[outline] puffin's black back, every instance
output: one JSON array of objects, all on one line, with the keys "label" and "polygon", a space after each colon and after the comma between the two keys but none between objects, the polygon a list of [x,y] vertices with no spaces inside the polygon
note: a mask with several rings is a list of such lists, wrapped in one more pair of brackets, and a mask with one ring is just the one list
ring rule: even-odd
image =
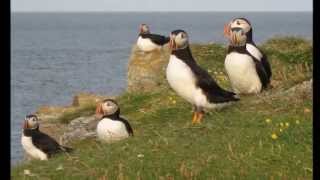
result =
[{"label": "puffin's black back", "polygon": [[161,35],[155,34],[146,33],[148,34],[141,33],[140,36],[143,38],[148,38],[154,43],[162,46],[163,45],[169,42],[171,40],[169,39],[171,38],[167,37]]},{"label": "puffin's black back", "polygon": [[192,55],[189,46],[187,48],[183,49],[173,50],[172,53],[174,55],[178,58],[182,60],[190,67],[196,78],[196,85],[202,89],[208,99],[209,102],[214,103],[221,103],[231,101],[235,101],[239,100],[238,98],[234,97],[235,93],[227,91],[221,88],[214,80],[209,74],[208,72],[204,70],[197,64]]},{"label": "puffin's black back", "polygon": [[44,152],[50,156],[51,155],[62,151],[62,150],[59,144],[52,138],[46,134],[45,134],[41,132],[37,129],[24,129],[24,135],[32,138],[32,142],[36,147]]}]

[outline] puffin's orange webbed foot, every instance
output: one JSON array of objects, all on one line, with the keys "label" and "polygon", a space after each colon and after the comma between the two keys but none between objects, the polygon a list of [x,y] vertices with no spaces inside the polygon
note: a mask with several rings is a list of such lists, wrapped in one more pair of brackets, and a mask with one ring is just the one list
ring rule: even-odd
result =
[{"label": "puffin's orange webbed foot", "polygon": [[197,118],[196,122],[199,124],[201,124],[204,114],[204,112],[199,112]]},{"label": "puffin's orange webbed foot", "polygon": [[196,124],[197,123],[198,113],[197,112],[193,112],[192,124]]}]

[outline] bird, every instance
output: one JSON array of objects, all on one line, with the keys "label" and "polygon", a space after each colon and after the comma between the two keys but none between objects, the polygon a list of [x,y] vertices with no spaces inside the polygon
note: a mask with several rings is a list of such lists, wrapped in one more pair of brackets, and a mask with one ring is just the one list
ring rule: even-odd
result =
[{"label": "bird", "polygon": [[97,125],[96,132],[97,130],[97,136],[100,141],[109,143],[117,141],[133,136],[133,130],[131,126],[127,120],[121,117],[120,116],[120,109],[118,104],[115,100],[111,99],[106,99],[99,103],[98,104],[96,108],[96,117],[100,119],[100,120]]},{"label": "bird", "polygon": [[32,114],[30,114],[25,117],[23,125],[23,129],[22,133],[21,142],[22,146],[25,151],[32,159],[43,160],[47,160],[55,154],[63,152],[70,152],[74,150],[72,148],[60,145],[59,144],[58,142],[48,135],[44,133],[39,130],[39,119],[36,115]]},{"label": "bird", "polygon": [[238,94],[256,94],[267,88],[270,84],[272,73],[270,64],[265,53],[260,50],[256,45],[253,40],[253,30],[250,22],[245,18],[236,18],[224,26],[224,34],[229,40],[229,44],[225,61],[224,65],[232,87],[234,92]]},{"label": "bird", "polygon": [[169,62],[166,68],[166,77],[169,84],[172,89],[179,95],[187,101],[193,105],[193,111],[192,124],[200,124],[204,114],[204,110],[209,109],[221,108],[234,102],[239,100],[235,93],[225,90],[219,86],[206,70],[202,69],[196,62],[192,55],[189,45],[188,38],[188,34],[183,30],[179,29],[171,32],[170,37],[170,41],[169,46],[171,50],[171,54],[169,60]]},{"label": "bird", "polygon": [[150,52],[157,49],[159,50],[164,45],[168,43],[170,38],[168,37],[157,34],[152,34],[151,35],[149,26],[145,24],[141,24],[140,27],[140,32],[138,38],[137,43],[136,43],[139,49],[144,52]]}]

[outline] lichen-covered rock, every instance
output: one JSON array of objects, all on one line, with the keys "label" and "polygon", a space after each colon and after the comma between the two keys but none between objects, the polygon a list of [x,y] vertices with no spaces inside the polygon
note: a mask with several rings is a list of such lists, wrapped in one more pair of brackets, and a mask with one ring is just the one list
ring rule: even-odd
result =
[{"label": "lichen-covered rock", "polygon": [[98,120],[93,116],[89,116],[91,117],[80,117],[73,120],[69,123],[65,131],[59,140],[61,144],[67,144],[75,140],[80,140],[88,138],[95,137],[96,135],[96,126],[98,122]]},{"label": "lichen-covered rock", "polygon": [[126,89],[130,92],[143,91],[151,91],[156,88],[166,83],[165,78],[165,69],[167,65],[169,58],[170,53],[167,44],[162,49],[149,52],[142,52],[135,44],[132,49],[131,55],[129,60],[128,71],[128,89]]}]

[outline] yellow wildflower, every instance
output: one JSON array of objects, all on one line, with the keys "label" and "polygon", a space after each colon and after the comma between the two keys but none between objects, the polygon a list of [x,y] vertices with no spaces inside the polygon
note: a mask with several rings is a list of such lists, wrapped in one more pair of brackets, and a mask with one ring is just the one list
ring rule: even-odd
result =
[{"label": "yellow wildflower", "polygon": [[279,131],[282,132],[283,130],[284,129],[280,128]]},{"label": "yellow wildflower", "polygon": [[171,102],[174,104],[176,104],[176,101],[174,100]]},{"label": "yellow wildflower", "polygon": [[271,138],[275,140],[276,139],[279,137],[274,133],[271,135]]},{"label": "yellow wildflower", "polygon": [[272,120],[268,118],[264,121],[266,121],[266,123],[270,123],[271,121]]},{"label": "yellow wildflower", "polygon": [[287,122],[285,124],[286,127],[289,127],[290,124]]},{"label": "yellow wildflower", "polygon": [[300,124],[300,121],[298,120],[296,120],[296,124]]},{"label": "yellow wildflower", "polygon": [[280,125],[282,127],[285,125],[281,122]]}]

